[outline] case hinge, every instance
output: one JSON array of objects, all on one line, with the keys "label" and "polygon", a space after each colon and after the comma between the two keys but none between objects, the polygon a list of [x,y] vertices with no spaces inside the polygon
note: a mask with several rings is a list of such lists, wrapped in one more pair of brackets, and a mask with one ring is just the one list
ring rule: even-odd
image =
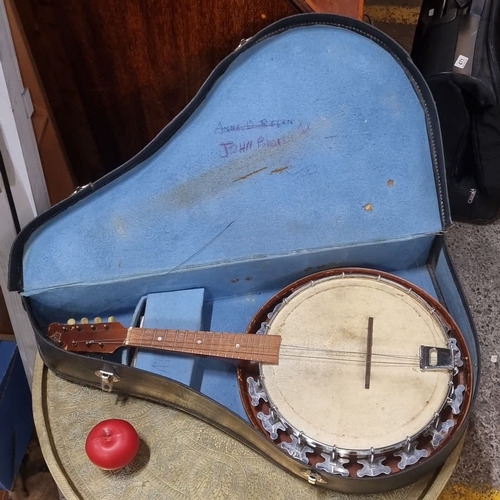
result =
[{"label": "case hinge", "polygon": [[76,194],[92,185],[92,183],[89,183],[82,186],[77,186],[73,193],[71,193],[71,196]]},{"label": "case hinge", "polygon": [[301,473],[307,480],[309,484],[315,485],[319,483],[322,484],[326,484],[327,482],[319,473],[309,469],[307,470],[302,470]]},{"label": "case hinge", "polygon": [[113,386],[115,382],[119,382],[120,378],[111,372],[108,372],[103,370],[99,370],[95,372],[96,376],[101,379],[101,388],[103,391],[110,392],[113,390]]}]

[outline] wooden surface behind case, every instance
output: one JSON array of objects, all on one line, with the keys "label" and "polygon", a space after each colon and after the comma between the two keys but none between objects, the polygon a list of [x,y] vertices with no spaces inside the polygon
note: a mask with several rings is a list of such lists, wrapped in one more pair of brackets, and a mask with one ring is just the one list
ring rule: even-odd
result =
[{"label": "wooden surface behind case", "polygon": [[332,13],[360,19],[363,19],[364,0],[290,0],[295,4],[304,12]]},{"label": "wooden surface behind case", "polygon": [[216,0],[210,3],[181,0],[173,2],[154,1],[126,2],[111,0],[106,2],[71,0],[67,2],[48,2],[31,0],[27,2],[16,1],[16,5],[78,183],[83,184],[96,179],[129,159],[155,137],[160,130],[185,107],[218,62],[235,49],[242,39],[249,37],[276,20],[300,12],[286,1]]},{"label": "wooden surface behind case", "polygon": [[10,320],[4,298],[0,289],[0,340],[14,340],[14,335]]},{"label": "wooden surface behind case", "polygon": [[128,160],[154,138],[158,132],[184,108],[216,65],[237,47],[242,39],[250,37],[269,24],[284,17],[306,11],[326,12],[358,17],[362,14],[362,0],[215,0],[209,3],[189,0],[124,2],[120,0],[48,2],[39,0],[14,0],[77,182],[82,185],[94,180]]},{"label": "wooden surface behind case", "polygon": [[6,0],[5,4],[23,85],[29,93],[29,98],[32,104],[31,119],[45,178],[47,188],[51,203],[54,204],[68,197],[76,187],[71,173],[69,164],[54,117],[39,75],[13,0]]}]

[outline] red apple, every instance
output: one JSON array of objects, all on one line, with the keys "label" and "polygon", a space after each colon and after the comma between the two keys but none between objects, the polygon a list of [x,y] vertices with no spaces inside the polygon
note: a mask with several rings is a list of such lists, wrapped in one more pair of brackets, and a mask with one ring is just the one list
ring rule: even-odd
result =
[{"label": "red apple", "polygon": [[139,437],[136,430],[129,422],[119,419],[109,419],[99,423],[92,429],[87,437],[85,448],[87,454],[92,463],[101,468],[107,470],[117,470],[131,463],[137,453],[139,446]]}]

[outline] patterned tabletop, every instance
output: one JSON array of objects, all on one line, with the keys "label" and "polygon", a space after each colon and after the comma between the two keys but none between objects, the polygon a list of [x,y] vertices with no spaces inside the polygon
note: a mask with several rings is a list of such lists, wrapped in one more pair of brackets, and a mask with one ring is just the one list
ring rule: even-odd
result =
[{"label": "patterned tabletop", "polygon": [[[44,457],[55,480],[67,500],[89,500],[204,499],[253,499],[257,498],[339,500],[427,500],[436,499],[453,471],[460,453],[461,443],[438,473],[400,490],[374,495],[348,495],[314,487],[290,475],[228,435],[191,416],[168,407],[131,397],[127,398],[72,383],[62,379],[46,368],[38,356],[33,383],[33,404],[36,427]],[[96,423],[109,418],[122,418],[131,422],[140,434],[141,442],[138,455],[132,464],[116,472],[99,470],[89,461],[83,449],[87,434]]]}]

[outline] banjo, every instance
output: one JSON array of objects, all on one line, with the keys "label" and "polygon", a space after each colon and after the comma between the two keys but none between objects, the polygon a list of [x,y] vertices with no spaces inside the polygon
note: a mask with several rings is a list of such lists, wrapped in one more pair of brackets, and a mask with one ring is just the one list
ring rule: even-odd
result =
[{"label": "banjo", "polygon": [[251,423],[292,458],[324,474],[357,479],[392,476],[430,460],[463,429],[471,406],[473,373],[467,345],[461,332],[449,313],[430,295],[406,281],[388,273],[366,269],[345,268],[321,272],[296,281],[278,293],[259,310],[244,333],[125,328],[115,321],[90,323],[84,318],[81,325],[72,320],[65,325],[54,323],[49,326],[49,337],[66,350],[74,352],[111,353],[123,345],[239,360],[238,377],[241,399]]}]

